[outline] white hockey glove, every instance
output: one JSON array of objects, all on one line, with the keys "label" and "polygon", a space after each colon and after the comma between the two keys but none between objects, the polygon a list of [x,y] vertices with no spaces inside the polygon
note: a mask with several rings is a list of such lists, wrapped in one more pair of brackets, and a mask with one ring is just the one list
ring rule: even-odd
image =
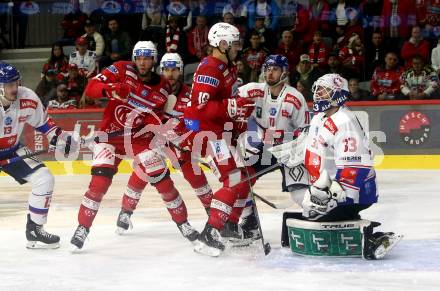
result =
[{"label": "white hockey glove", "polygon": [[308,127],[307,127],[296,130],[298,131],[297,138],[290,142],[278,145],[268,149],[277,159],[281,163],[290,168],[293,168],[303,163],[304,163],[305,149],[305,143],[308,133]]},{"label": "white hockey glove", "polygon": [[66,157],[68,155],[72,152],[76,152],[79,149],[81,145],[85,143],[84,139],[80,138],[76,133],[72,134],[68,132],[63,130],[59,127],[55,127],[47,133],[48,143],[49,141],[49,152],[62,151]]},{"label": "white hockey glove", "polygon": [[306,191],[302,204],[303,210],[303,216],[311,220],[315,220],[327,214],[332,210],[337,207],[338,203],[346,202],[346,195],[340,184],[336,181],[330,179],[328,173],[324,170],[321,174],[319,178],[314,184],[309,187],[308,191]]}]

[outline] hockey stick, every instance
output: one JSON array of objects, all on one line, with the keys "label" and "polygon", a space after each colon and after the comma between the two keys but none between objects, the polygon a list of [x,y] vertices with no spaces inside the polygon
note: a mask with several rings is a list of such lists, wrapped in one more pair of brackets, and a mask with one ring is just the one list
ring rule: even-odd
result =
[{"label": "hockey stick", "polygon": [[258,198],[258,199],[272,208],[277,209],[286,209],[294,205],[295,203],[294,201],[290,199],[283,202],[277,203],[272,202],[270,201],[266,198],[265,197],[254,192],[253,191],[253,195]]},{"label": "hockey stick", "polygon": [[[253,203],[252,207],[256,218],[261,238],[261,241],[264,253],[267,256],[271,251],[271,246],[269,242],[265,242],[262,230],[261,223],[258,212],[257,208],[253,189],[248,169],[247,170],[246,164],[244,167],[245,173],[247,177],[247,182],[250,189],[251,198]],[[244,157],[240,154],[241,157],[244,162]]]}]

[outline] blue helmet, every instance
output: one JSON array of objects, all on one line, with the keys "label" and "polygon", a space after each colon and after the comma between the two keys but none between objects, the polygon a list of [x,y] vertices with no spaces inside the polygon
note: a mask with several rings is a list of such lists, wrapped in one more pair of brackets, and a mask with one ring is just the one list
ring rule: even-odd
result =
[{"label": "blue helmet", "polygon": [[289,69],[288,59],[285,56],[281,55],[269,55],[266,59],[263,65],[263,70],[266,70],[267,67],[273,66],[277,66],[283,69],[283,71],[286,71],[286,73]]},{"label": "blue helmet", "polygon": [[313,110],[316,112],[323,112],[333,107],[338,107],[343,105],[347,101],[349,93],[347,80],[338,74],[326,74],[315,81],[312,87],[313,97]]},{"label": "blue helmet", "polygon": [[11,101],[5,98],[5,95],[4,84],[15,82],[20,80],[21,77],[19,71],[13,66],[7,63],[0,61],[0,106],[5,106],[10,105]]},{"label": "blue helmet", "polygon": [[[274,84],[267,85],[272,86],[277,86],[281,83],[285,82],[287,80],[288,76],[289,67],[288,60],[285,56],[281,55],[269,55],[266,59],[263,65],[263,75],[269,67],[275,66],[280,67],[283,71],[282,75],[281,75],[279,80]],[[264,75],[264,78],[267,84],[266,76]]]},{"label": "blue helmet", "polygon": [[9,64],[4,62],[0,62],[0,84],[4,84],[9,83],[20,80],[21,77],[19,71],[13,66]]}]

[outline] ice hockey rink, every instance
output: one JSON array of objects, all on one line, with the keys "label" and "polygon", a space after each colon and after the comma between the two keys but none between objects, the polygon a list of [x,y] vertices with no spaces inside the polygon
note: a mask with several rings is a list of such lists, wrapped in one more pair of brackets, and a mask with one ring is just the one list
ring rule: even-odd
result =
[{"label": "ice hockey rink", "polygon": [[[383,261],[365,261],[359,258],[307,258],[294,255],[289,249],[280,247],[281,218],[283,210],[275,210],[258,201],[265,239],[272,244],[272,252],[265,257],[259,241],[250,247],[239,249],[230,248],[219,258],[206,257],[193,252],[192,245],[183,238],[169,216],[158,195],[152,187],[148,186],[133,217],[134,229],[123,237],[115,234],[115,223],[120,207],[120,201],[128,176],[123,174],[115,176],[114,182],[102,204],[83,251],[77,254],[70,253],[70,239],[77,225],[77,211],[89,181],[89,175],[65,175],[56,177],[56,185],[46,229],[61,236],[61,247],[56,250],[29,250],[25,248],[25,219],[29,186],[20,186],[8,177],[0,177],[0,220],[1,224],[0,265],[0,290],[229,290],[440,290],[440,171],[397,171],[383,170],[378,172],[380,203],[363,212],[363,218],[382,222],[382,230],[404,234],[404,238]],[[179,173],[174,173],[173,178],[188,207],[190,222],[201,231],[206,221],[206,215],[199,202]],[[272,173],[260,179],[254,189],[258,193],[278,202],[284,202],[288,197],[280,191],[280,173]],[[220,185],[209,175],[211,186],[215,189]]]}]

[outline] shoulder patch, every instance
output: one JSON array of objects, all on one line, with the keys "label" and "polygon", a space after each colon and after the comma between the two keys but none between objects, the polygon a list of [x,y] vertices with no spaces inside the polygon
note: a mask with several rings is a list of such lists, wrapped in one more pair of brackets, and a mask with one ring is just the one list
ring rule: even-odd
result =
[{"label": "shoulder patch", "polygon": [[324,126],[325,128],[334,135],[337,133],[338,129],[337,127],[331,118],[329,118],[325,121]]},{"label": "shoulder patch", "polygon": [[77,54],[77,52],[72,52],[70,56],[72,58],[76,58]]},{"label": "shoulder patch", "polygon": [[206,84],[211,86],[214,87],[218,87],[220,82],[218,79],[210,76],[204,75],[198,75],[196,79],[196,83],[202,84]]},{"label": "shoulder patch", "polygon": [[300,100],[298,98],[291,94],[286,94],[284,101],[289,103],[293,104],[296,109],[298,110],[300,109],[302,105]]},{"label": "shoulder patch", "polygon": [[112,66],[107,67],[107,70],[116,75],[117,73],[118,75],[118,70],[114,65],[110,65]]},{"label": "shoulder patch", "polygon": [[28,108],[35,109],[37,108],[38,102],[34,100],[28,99],[20,99],[20,109],[24,109]]}]

